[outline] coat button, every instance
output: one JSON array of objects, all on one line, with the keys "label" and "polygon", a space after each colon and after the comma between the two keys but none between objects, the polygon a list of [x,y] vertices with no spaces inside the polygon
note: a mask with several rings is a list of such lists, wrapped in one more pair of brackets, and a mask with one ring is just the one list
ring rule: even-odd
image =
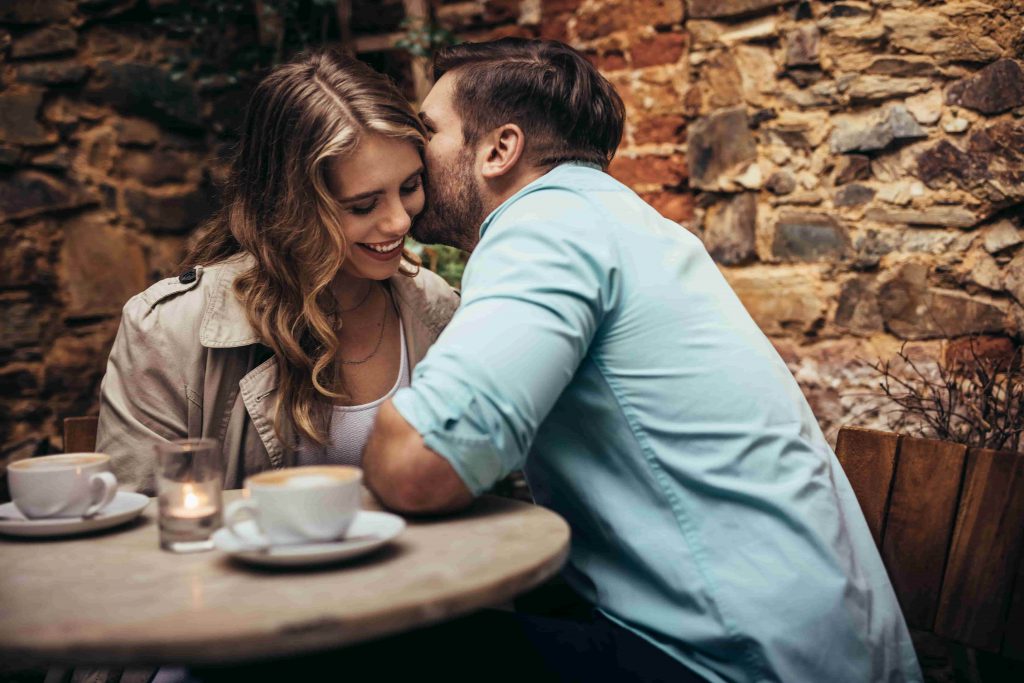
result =
[{"label": "coat button", "polygon": [[178,279],[181,284],[189,284],[193,282],[197,279],[196,269],[192,268],[184,272],[180,275]]}]

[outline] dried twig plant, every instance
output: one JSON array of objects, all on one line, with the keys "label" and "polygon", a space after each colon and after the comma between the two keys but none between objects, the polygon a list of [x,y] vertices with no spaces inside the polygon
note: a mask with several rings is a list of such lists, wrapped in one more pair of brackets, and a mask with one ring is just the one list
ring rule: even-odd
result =
[{"label": "dried twig plant", "polygon": [[989,354],[979,352],[976,338],[966,345],[969,352],[958,357],[941,359],[928,367],[910,357],[904,344],[893,361],[877,362],[867,364],[881,375],[880,387],[888,400],[895,404],[894,428],[909,434],[952,441],[970,446],[1004,450],[1020,450],[1021,436],[1024,431],[1024,370],[1022,366],[1022,347],[1016,344],[1009,353]]}]

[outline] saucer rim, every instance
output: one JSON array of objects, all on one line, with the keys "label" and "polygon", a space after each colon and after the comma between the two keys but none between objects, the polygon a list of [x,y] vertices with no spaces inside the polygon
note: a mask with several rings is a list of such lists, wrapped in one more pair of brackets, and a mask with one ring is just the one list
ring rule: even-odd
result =
[{"label": "saucer rim", "polygon": [[360,510],[356,516],[369,516],[392,522],[398,521],[393,530],[373,538],[347,541],[335,541],[295,544],[285,544],[271,545],[266,549],[236,545],[234,549],[228,549],[223,539],[230,538],[237,543],[237,539],[227,527],[221,527],[212,536],[216,549],[235,559],[249,563],[270,566],[295,566],[321,564],[352,558],[367,553],[392,541],[404,531],[407,525],[405,519],[398,515],[386,511]]},{"label": "saucer rim", "polygon": [[[118,491],[114,499],[123,501],[127,508],[113,512],[104,509],[91,518],[77,517],[59,517],[35,519],[12,519],[0,520],[0,534],[15,536],[65,536],[110,528],[134,519],[144,511],[152,499],[144,494],[128,491]],[[11,501],[0,505],[0,513],[8,508],[20,515],[22,511]]]}]

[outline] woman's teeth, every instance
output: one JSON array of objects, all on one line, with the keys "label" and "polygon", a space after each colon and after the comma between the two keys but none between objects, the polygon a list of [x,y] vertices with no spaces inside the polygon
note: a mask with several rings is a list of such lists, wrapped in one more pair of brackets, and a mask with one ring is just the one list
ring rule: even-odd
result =
[{"label": "woman's teeth", "polygon": [[404,241],[404,237],[391,243],[381,244],[372,244],[360,243],[361,246],[380,253],[387,253],[401,246]]}]

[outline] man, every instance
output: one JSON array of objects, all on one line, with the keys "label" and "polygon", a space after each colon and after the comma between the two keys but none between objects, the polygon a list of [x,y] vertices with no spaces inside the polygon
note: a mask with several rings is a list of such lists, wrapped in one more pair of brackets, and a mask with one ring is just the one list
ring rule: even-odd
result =
[{"label": "man", "polygon": [[[630,190],[603,172],[622,137],[623,105],[608,82],[580,54],[559,43],[509,39],[445,48],[435,60],[436,85],[423,103],[421,116],[431,136],[426,153],[429,180],[428,207],[414,232],[420,241],[449,243],[472,252],[463,280],[463,301],[452,322],[415,372],[412,384],[383,406],[363,459],[367,483],[387,506],[414,514],[457,511],[509,472],[523,467],[536,501],[558,512],[572,525],[573,541],[564,579],[599,612],[591,627],[629,636],[679,665],[677,681],[690,674],[712,681],[855,682],[920,680],[920,672],[897,602],[851,488],[789,371],[737,299],[696,237],[656,213]],[[646,660],[641,655],[608,672],[607,680],[623,680]]]}]

